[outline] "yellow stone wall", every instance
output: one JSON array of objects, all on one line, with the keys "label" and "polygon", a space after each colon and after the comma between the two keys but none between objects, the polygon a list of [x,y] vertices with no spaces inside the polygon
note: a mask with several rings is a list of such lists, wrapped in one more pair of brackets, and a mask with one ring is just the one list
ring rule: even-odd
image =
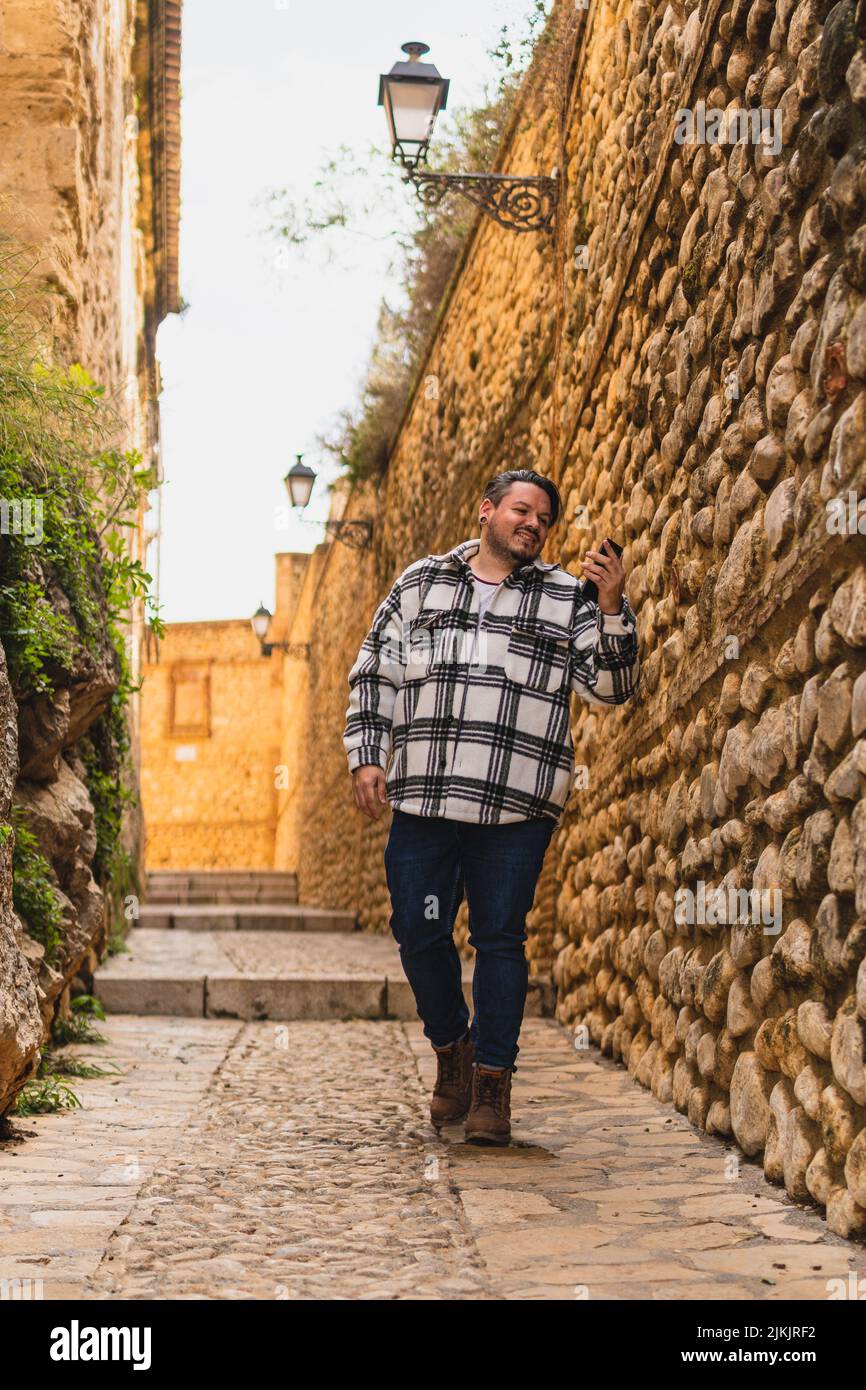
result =
[{"label": "yellow stone wall", "polygon": [[197,869],[272,868],[277,816],[277,770],[280,759],[280,721],[282,702],[282,654],[263,657],[248,620],[168,624],[166,638],[159,644],[158,661],[145,664],[142,697],[142,798],[145,826],[146,868]]},{"label": "yellow stone wall", "polygon": [[277,557],[277,586],[284,599],[277,613],[293,613],[292,621],[275,622],[274,628],[284,639],[298,645],[299,650],[287,653],[283,662],[283,680],[280,719],[281,750],[274,852],[274,867],[296,872],[305,829],[303,817],[309,785],[319,785],[319,749],[315,739],[307,736],[314,723],[312,713],[314,699],[310,660],[302,654],[305,646],[318,649],[323,643],[315,641],[322,620],[318,607],[322,597],[322,578],[329,547],[321,544],[311,555],[281,555]]}]

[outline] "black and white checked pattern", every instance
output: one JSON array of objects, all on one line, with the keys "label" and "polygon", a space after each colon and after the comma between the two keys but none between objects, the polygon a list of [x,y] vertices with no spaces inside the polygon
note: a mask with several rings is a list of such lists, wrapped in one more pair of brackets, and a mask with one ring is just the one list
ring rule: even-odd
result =
[{"label": "black and white checked pattern", "polygon": [[348,678],[350,694],[343,737],[350,771],[369,763],[386,769],[386,795],[391,807],[412,814],[491,824],[548,816],[558,820],[570,793],[574,758],[569,715],[571,690],[595,707],[624,703],[635,691],[639,666],[635,615],[624,598],[619,615],[602,615],[597,605],[582,598],[580,581],[557,565],[536,559],[518,567],[503,581],[484,617],[472,661],[479,603],[468,559],[481,544],[475,539],[462,542],[448,552],[417,560],[400,575],[378,608]]}]

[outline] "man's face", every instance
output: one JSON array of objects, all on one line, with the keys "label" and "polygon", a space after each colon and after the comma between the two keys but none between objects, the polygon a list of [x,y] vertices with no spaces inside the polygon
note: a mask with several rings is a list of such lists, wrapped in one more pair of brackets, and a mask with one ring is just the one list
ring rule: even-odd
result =
[{"label": "man's face", "polygon": [[489,499],[482,503],[480,515],[486,518],[485,527],[488,543],[494,551],[511,559],[515,565],[533,560],[540,554],[549,530],[552,515],[550,498],[543,489],[532,483],[513,483],[496,508]]}]

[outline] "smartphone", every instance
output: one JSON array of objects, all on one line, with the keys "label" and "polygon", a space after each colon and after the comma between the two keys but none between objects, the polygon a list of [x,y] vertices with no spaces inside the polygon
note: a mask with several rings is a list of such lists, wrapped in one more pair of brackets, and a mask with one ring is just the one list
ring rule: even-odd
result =
[{"label": "smartphone", "polygon": [[[582,593],[584,598],[598,604],[598,588],[594,581],[590,580],[582,580]],[[612,550],[618,557],[622,557],[623,547],[613,540],[608,537],[606,543],[608,550]],[[599,551],[603,549],[603,545],[598,547]]]}]

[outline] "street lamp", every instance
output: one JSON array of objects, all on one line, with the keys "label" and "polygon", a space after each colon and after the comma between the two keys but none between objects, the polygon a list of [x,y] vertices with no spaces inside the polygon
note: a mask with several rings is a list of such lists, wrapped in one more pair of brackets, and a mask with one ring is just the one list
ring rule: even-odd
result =
[{"label": "street lamp", "polygon": [[268,630],[272,615],[262,603],[254,614],[251,620],[251,624],[255,635],[261,644],[263,642]]},{"label": "street lamp", "polygon": [[289,471],[284,480],[292,506],[299,509],[306,507],[310,499],[313,486],[316,476],[315,472],[302,462],[302,454],[297,454],[296,462]]},{"label": "street lamp", "polygon": [[[352,549],[359,550],[369,549],[372,541],[372,522],[368,520],[328,520],[317,522],[307,518],[301,518],[310,524],[323,525],[325,530]],[[292,507],[299,512],[308,505],[316,477],[316,472],[303,463],[303,455],[297,454],[295,463],[285,477],[284,481]]]},{"label": "street lamp", "polygon": [[255,635],[260,644],[262,656],[269,656],[273,650],[279,650],[303,660],[309,660],[310,643],[268,642],[265,639],[273,616],[262,603],[251,618],[251,625]]},{"label": "street lamp", "polygon": [[395,63],[390,72],[380,76],[379,104],[384,106],[393,149],[405,167],[414,167],[420,162],[426,162],[427,151],[437,114],[446,107],[449,84],[449,79],[443,79],[434,65],[422,63],[420,58],[429,51],[429,45],[410,41],[402,46],[402,51],[409,55],[409,61]]},{"label": "street lamp", "polygon": [[435,66],[420,60],[430,47],[414,40],[402,45],[402,51],[408,55],[408,61],[397,61],[389,72],[380,76],[378,104],[384,107],[392,148],[392,158],[398,159],[405,172],[405,181],[413,184],[420,199],[427,206],[437,206],[449,192],[456,191],[469,199],[504,228],[517,231],[552,231],[559,192],[559,182],[555,172],[551,177],[496,174],[438,174],[419,169],[426,161],[436,117],[446,104],[450,80],[442,78]]}]

